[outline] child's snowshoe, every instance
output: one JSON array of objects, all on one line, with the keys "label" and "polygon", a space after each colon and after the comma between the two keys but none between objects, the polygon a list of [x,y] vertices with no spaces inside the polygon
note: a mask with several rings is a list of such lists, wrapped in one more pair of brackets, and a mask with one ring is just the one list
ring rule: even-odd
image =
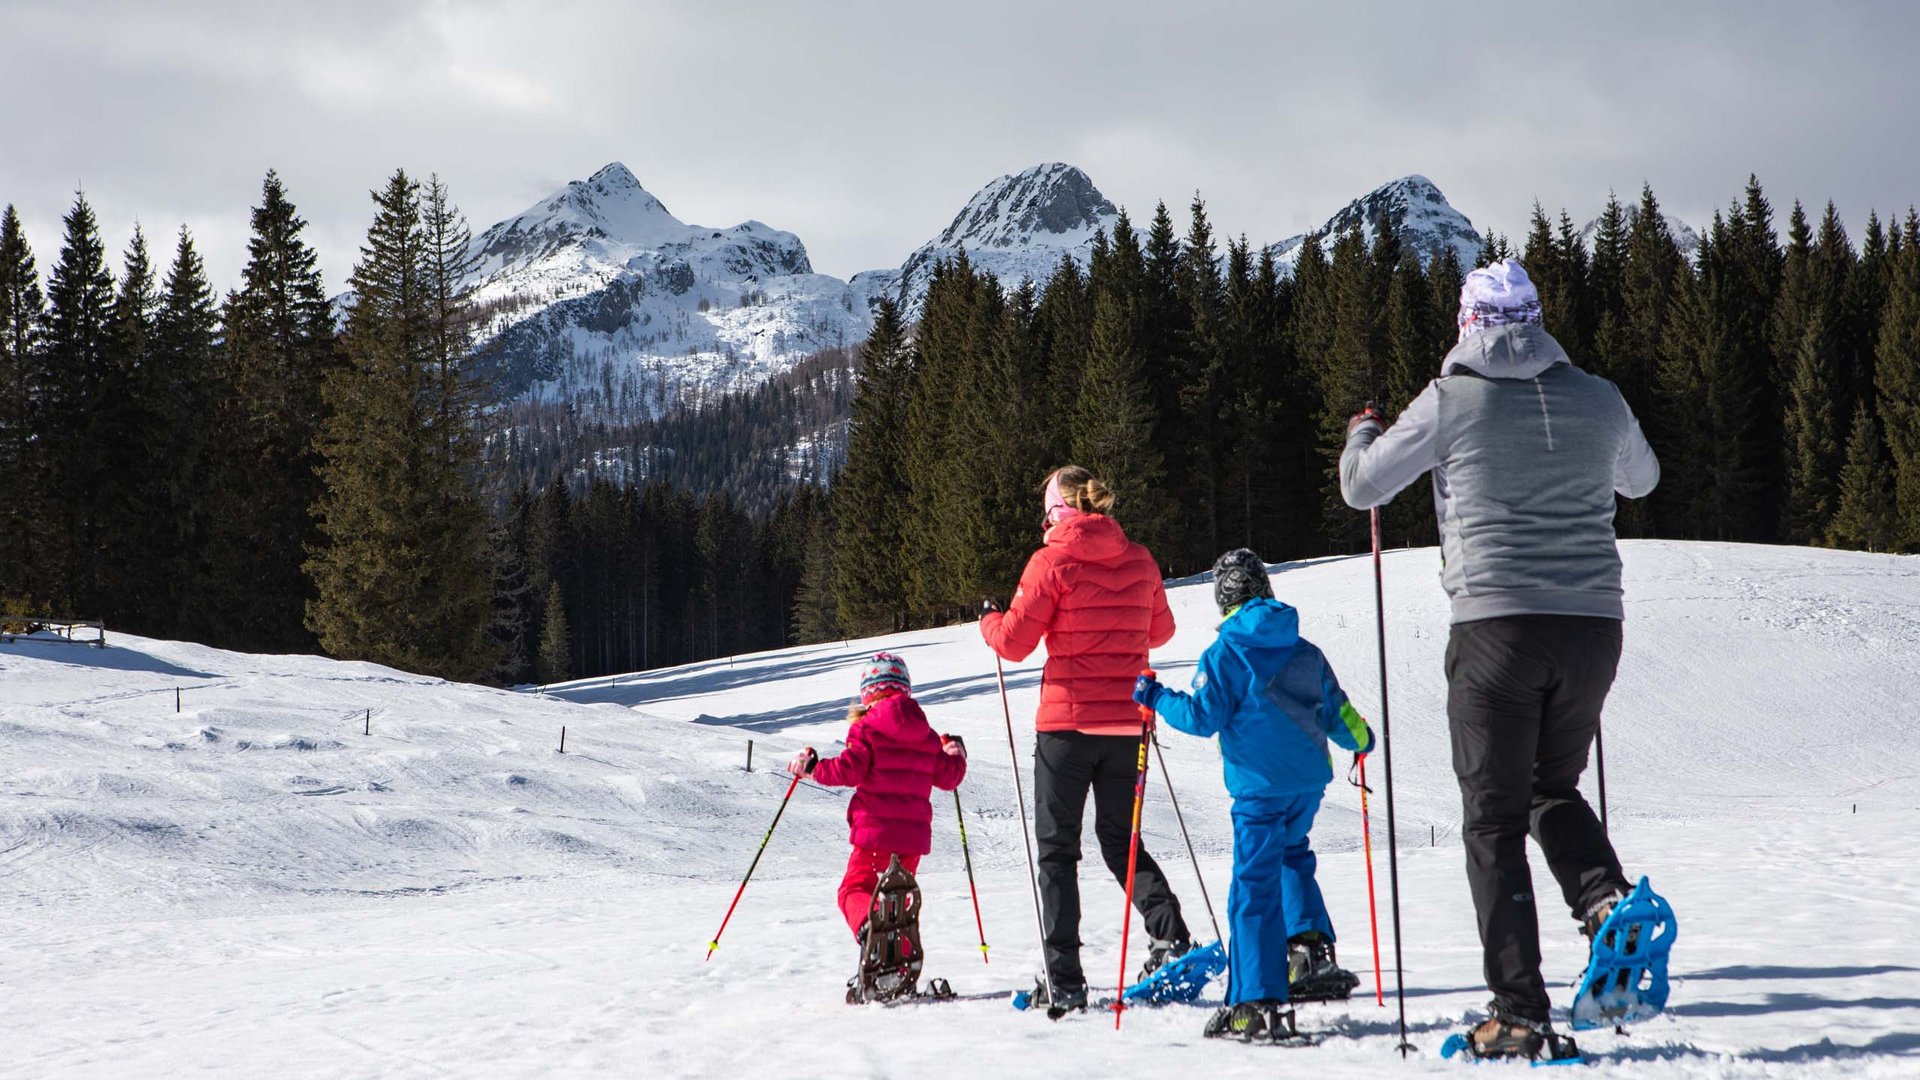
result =
[{"label": "child's snowshoe", "polygon": [[1125,1004],[1190,1002],[1197,1000],[1211,978],[1224,973],[1227,966],[1227,958],[1222,943],[1216,942],[1203,947],[1188,946],[1186,950],[1157,964],[1151,964],[1138,982],[1124,989],[1120,998]]},{"label": "child's snowshoe", "polygon": [[1303,1003],[1347,1000],[1360,981],[1356,974],[1338,967],[1334,944],[1315,932],[1289,942],[1289,996],[1294,1003]]},{"label": "child's snowshoe", "polygon": [[1441,1047],[1441,1057],[1450,1059],[1464,1052],[1473,1061],[1529,1060],[1536,1065],[1577,1063],[1583,1060],[1573,1039],[1554,1032],[1550,1024],[1533,1022],[1496,1009],[1493,1016],[1468,1032],[1449,1036]]},{"label": "child's snowshoe", "polygon": [[877,882],[861,938],[860,969],[849,982],[846,1000],[850,1004],[887,1001],[916,994],[922,962],[918,920],[922,894],[912,874],[904,869],[896,854]]},{"label": "child's snowshoe", "polygon": [[1295,1024],[1295,1013],[1286,1001],[1262,1000],[1221,1007],[1207,1022],[1202,1033],[1205,1038],[1237,1038],[1243,1042],[1295,1046],[1313,1045],[1317,1040],[1300,1032]]},{"label": "child's snowshoe", "polygon": [[1589,1030],[1644,1021],[1662,1012],[1669,997],[1668,963],[1671,947],[1677,935],[1677,922],[1669,904],[1652,890],[1644,876],[1631,892],[1589,914],[1585,931],[1591,939],[1591,956],[1571,1007],[1573,1029]]}]

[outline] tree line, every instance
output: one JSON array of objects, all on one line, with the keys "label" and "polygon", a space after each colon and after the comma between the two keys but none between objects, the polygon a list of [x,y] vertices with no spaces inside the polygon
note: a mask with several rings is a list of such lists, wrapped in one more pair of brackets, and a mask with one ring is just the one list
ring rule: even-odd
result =
[{"label": "tree line", "polygon": [[[1141,234],[1123,214],[1082,263],[1064,257],[1045,282],[1002,283],[959,256],[936,266],[917,322],[884,302],[847,383],[848,356],[824,355],[759,391],[619,430],[494,400],[468,291],[470,236],[443,183],[398,171],[382,187],[340,311],[327,296],[302,221],[275,174],[265,177],[240,285],[217,297],[186,229],[162,271],[136,229],[115,275],[88,200],[77,197],[45,288],[13,207],[0,222],[0,609],[103,618],[132,632],[257,651],[314,651],[464,679],[547,682],[951,620],[1010,590],[1040,534],[1038,485],[1051,468],[1076,460],[1120,493],[1118,516],[1174,576],[1203,569],[1221,549],[1248,544],[1274,560],[1363,549],[1366,521],[1339,501],[1335,470],[1348,416],[1371,399],[1394,412],[1419,392],[1452,344],[1462,267],[1450,249],[1419,251],[1384,219],[1301,244],[1290,266],[1242,238],[1220,244],[1197,197],[1183,235],[1163,204]],[[1620,384],[1661,456],[1666,477],[1653,499],[1621,505],[1622,535],[1827,544],[1881,550],[1920,549],[1920,218],[1893,227],[1870,215],[1857,248],[1829,204],[1816,222],[1796,203],[1782,237],[1756,180],[1714,220],[1692,258],[1682,253],[1650,188],[1633,204],[1611,200],[1590,236],[1539,208],[1519,249],[1492,235],[1478,260],[1520,256],[1541,289],[1547,325],[1579,364]],[[1384,515],[1389,544],[1433,542],[1431,502],[1415,490]],[[847,413],[845,459],[829,434]]]},{"label": "tree line", "polygon": [[339,312],[328,298],[302,221],[277,175],[266,174],[240,285],[219,297],[184,226],[166,270],[156,268],[144,234],[136,229],[115,276],[90,203],[77,196],[45,287],[15,208],[0,217],[0,613],[99,618],[124,631],[259,652],[324,652],[452,678],[509,682],[692,660],[784,644],[817,491],[773,493],[757,515],[724,493],[702,499],[662,481],[640,489],[590,481],[577,499],[561,483],[534,494],[528,460],[542,456],[542,434],[506,427],[476,350],[470,231],[439,178],[419,182],[398,170],[373,194],[374,213]]},{"label": "tree line", "polygon": [[[1245,544],[1274,559],[1352,552],[1368,546],[1366,519],[1339,499],[1336,466],[1349,416],[1371,400],[1393,415],[1426,385],[1457,338],[1455,318],[1464,269],[1451,249],[1415,250],[1385,218],[1301,245],[1290,272],[1242,237],[1220,248],[1198,197],[1183,237],[1161,204],[1142,238],[1123,212],[1111,233],[1097,233],[1086,267],[1064,257],[1044,286],[1003,284],[959,255],[935,267],[917,327],[885,305],[862,352],[844,464],[804,584],[798,624],[807,636],[878,632],[960,618],[984,597],[1006,596],[1040,537],[1039,484],[1050,469],[1072,460],[1102,475],[1120,496],[1116,515],[1174,577],[1203,570],[1221,550]],[[1519,257],[1540,288],[1546,325],[1578,364],[1618,384],[1662,458],[1664,480],[1652,499],[1620,505],[1622,536],[1823,544],[1887,551],[1920,549],[1920,221],[1911,210],[1897,229],[1871,214],[1857,249],[1829,203],[1816,226],[1796,202],[1783,241],[1757,179],[1745,191],[1714,219],[1692,259],[1683,254],[1649,186],[1634,204],[1611,198],[1588,239],[1563,210],[1554,220],[1538,205],[1521,248],[1490,234],[1477,261]],[[1387,544],[1435,542],[1431,490],[1416,487],[1383,514]]]}]

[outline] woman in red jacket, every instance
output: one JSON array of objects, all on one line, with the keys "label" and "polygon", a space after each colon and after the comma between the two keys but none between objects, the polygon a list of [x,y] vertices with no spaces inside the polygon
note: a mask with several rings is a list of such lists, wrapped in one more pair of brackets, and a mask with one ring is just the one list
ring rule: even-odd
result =
[{"label": "woman in red jacket", "polygon": [[[1114,494],[1082,467],[1068,466],[1048,477],[1044,545],[1031,557],[1007,611],[988,610],[980,621],[983,638],[1000,656],[1017,663],[1045,641],[1047,648],[1036,727],[1034,782],[1038,871],[1047,968],[1058,1008],[1085,1008],[1087,982],[1078,956],[1080,907],[1076,874],[1086,799],[1091,791],[1095,809],[1094,831],[1108,868],[1123,885],[1129,857],[1133,795],[1142,725],[1132,694],[1134,680],[1147,665],[1149,649],[1164,645],[1173,636],[1174,624],[1156,562],[1144,546],[1129,541],[1111,515]],[[1190,935],[1167,879],[1144,847],[1138,852],[1134,901],[1152,938],[1147,970],[1190,948]],[[1045,1004],[1044,982],[1034,1000]]]}]

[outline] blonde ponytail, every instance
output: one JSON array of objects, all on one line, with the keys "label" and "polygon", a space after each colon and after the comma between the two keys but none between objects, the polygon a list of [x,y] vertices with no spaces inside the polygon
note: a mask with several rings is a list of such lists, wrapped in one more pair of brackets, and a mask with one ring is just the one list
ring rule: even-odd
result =
[{"label": "blonde ponytail", "polygon": [[1116,500],[1114,493],[1088,470],[1076,465],[1068,465],[1059,470],[1056,475],[1063,501],[1070,507],[1080,512],[1110,515]]}]

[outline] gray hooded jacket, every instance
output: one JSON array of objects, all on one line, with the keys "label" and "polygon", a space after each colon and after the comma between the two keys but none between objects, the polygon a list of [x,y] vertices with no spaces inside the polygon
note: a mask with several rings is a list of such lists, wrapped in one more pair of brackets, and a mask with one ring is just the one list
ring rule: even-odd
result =
[{"label": "gray hooded jacket", "polygon": [[1629,407],[1613,383],[1577,369],[1556,340],[1538,325],[1516,324],[1472,334],[1447,354],[1440,375],[1405,410],[1389,431],[1370,421],[1351,430],[1339,464],[1343,498],[1356,509],[1379,506],[1431,470],[1442,543],[1442,577],[1456,623],[1520,614],[1546,614],[1623,618],[1621,566],[1614,529],[1615,493],[1634,499],[1650,493],[1659,481],[1659,465]]}]

